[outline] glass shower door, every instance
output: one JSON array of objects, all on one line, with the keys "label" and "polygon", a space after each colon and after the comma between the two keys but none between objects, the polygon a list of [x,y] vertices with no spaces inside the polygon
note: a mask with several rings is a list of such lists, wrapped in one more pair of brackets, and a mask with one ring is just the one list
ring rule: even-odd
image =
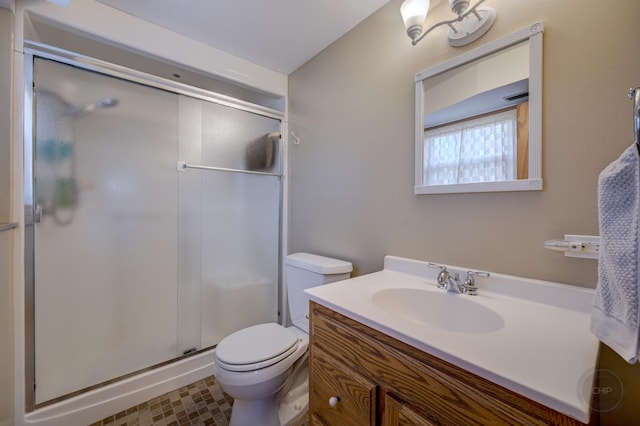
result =
[{"label": "glass shower door", "polygon": [[178,129],[178,98],[175,94],[37,57],[34,64],[35,95],[34,188],[36,215],[35,234],[34,320],[36,404],[68,394],[174,358],[177,353],[177,281],[177,178],[175,170]]},{"label": "glass shower door", "polygon": [[[34,138],[27,143],[25,175],[27,313],[33,311],[33,326],[28,316],[27,349],[27,381],[33,381],[36,393],[27,395],[29,406],[50,402],[215,345],[225,336],[246,326],[279,320],[282,167],[279,117],[237,102],[218,101],[197,92],[193,97],[171,91],[175,87],[154,82],[157,88],[38,57],[34,58]],[[147,81],[137,75],[135,81]]]},{"label": "glass shower door", "polygon": [[[281,181],[279,120],[230,107],[184,96],[180,96],[180,138],[179,159],[186,166],[179,175],[179,282],[179,346],[181,352],[216,345],[224,337],[232,332],[254,324],[278,321]],[[194,306],[199,306],[200,315],[194,314]]]}]

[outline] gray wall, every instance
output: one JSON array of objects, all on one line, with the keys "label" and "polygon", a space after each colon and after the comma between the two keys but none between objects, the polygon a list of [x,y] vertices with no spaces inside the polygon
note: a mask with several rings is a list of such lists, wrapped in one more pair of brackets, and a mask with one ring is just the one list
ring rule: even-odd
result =
[{"label": "gray wall", "polygon": [[[615,6],[601,2],[574,0],[490,0],[486,3],[496,9],[499,17],[491,31],[480,40],[465,48],[456,49],[446,46],[447,28],[436,29],[414,48],[406,37],[396,1],[387,5],[290,76],[290,128],[302,139],[299,146],[291,145],[290,251],[309,251],[351,260],[360,274],[381,270],[385,253],[523,276],[594,287],[597,280],[597,261],[574,259],[541,248],[544,240],[568,234],[598,235],[597,186],[598,173],[633,141],[632,105],[625,95],[630,86],[640,85],[640,56],[638,52],[640,4],[637,0],[615,0]],[[413,159],[414,75],[418,72],[543,18],[544,22],[543,149],[543,175],[546,185],[543,192],[431,195],[413,196]],[[621,378],[623,399],[616,409],[599,414],[603,425],[637,424],[640,404],[640,367],[629,365],[603,345],[599,368],[613,371]],[[429,24],[448,18],[447,1],[442,0],[431,12]]]},{"label": "gray wall", "polygon": [[[13,361],[12,300],[11,280],[12,268],[12,239],[14,231],[0,232],[0,425],[12,425],[13,409]],[[12,34],[14,25],[13,14],[11,10],[0,7],[0,222],[8,222],[10,215],[10,187],[11,155],[10,142],[11,138],[12,56]]]},{"label": "gray wall", "polygon": [[[438,28],[413,48],[404,30],[397,2],[391,2],[289,76],[290,128],[302,140],[299,146],[291,145],[290,252],[311,251],[353,261],[358,274],[381,270],[384,254],[390,254],[590,287],[596,284],[597,261],[574,259],[543,248],[543,241],[569,234],[598,235],[597,180],[599,172],[632,143],[632,106],[625,94],[631,85],[640,85],[640,56],[638,52],[640,3],[636,0],[617,0],[614,8],[578,0],[491,0],[486,3],[498,11],[495,26],[480,40],[463,48],[453,49],[446,44],[447,27]],[[543,150],[544,192],[426,195],[417,196],[412,193],[414,170],[414,77],[416,73],[542,19],[544,23]],[[427,21],[431,24],[451,16],[445,0],[434,7]]]}]

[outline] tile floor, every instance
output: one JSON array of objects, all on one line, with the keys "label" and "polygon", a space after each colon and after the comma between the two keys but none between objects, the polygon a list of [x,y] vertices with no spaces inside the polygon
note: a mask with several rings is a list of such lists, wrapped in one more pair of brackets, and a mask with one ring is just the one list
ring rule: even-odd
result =
[{"label": "tile floor", "polygon": [[233,399],[220,389],[213,377],[209,377],[200,381],[168,393],[109,417],[90,426],[100,426],[104,425],[115,426],[145,426],[149,425],[160,426],[205,425],[227,426],[230,416]]},{"label": "tile floor", "polygon": [[[221,390],[212,375],[200,381],[168,393],[99,421],[89,426],[146,426],[150,425],[157,426],[207,425],[228,426],[233,400],[230,396]],[[295,422],[294,426],[308,426],[306,416]]]}]

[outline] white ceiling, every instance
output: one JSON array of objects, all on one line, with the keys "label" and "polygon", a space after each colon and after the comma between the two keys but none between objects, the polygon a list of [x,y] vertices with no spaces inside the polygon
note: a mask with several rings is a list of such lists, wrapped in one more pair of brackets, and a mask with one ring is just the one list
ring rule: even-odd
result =
[{"label": "white ceiling", "polygon": [[97,0],[102,3],[178,33],[275,71],[288,75],[336,40],[390,0],[179,0]]}]

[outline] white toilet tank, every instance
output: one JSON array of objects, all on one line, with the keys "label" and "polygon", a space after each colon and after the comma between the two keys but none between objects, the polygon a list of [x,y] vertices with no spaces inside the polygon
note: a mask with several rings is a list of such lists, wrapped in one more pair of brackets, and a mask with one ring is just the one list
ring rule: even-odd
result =
[{"label": "white toilet tank", "polygon": [[305,289],[342,280],[349,278],[352,270],[352,263],[345,261],[331,258],[307,253],[300,252],[286,256],[286,273],[288,292],[288,300],[289,310],[292,322],[295,326],[307,333],[309,332],[308,319],[309,297],[304,291]]}]

